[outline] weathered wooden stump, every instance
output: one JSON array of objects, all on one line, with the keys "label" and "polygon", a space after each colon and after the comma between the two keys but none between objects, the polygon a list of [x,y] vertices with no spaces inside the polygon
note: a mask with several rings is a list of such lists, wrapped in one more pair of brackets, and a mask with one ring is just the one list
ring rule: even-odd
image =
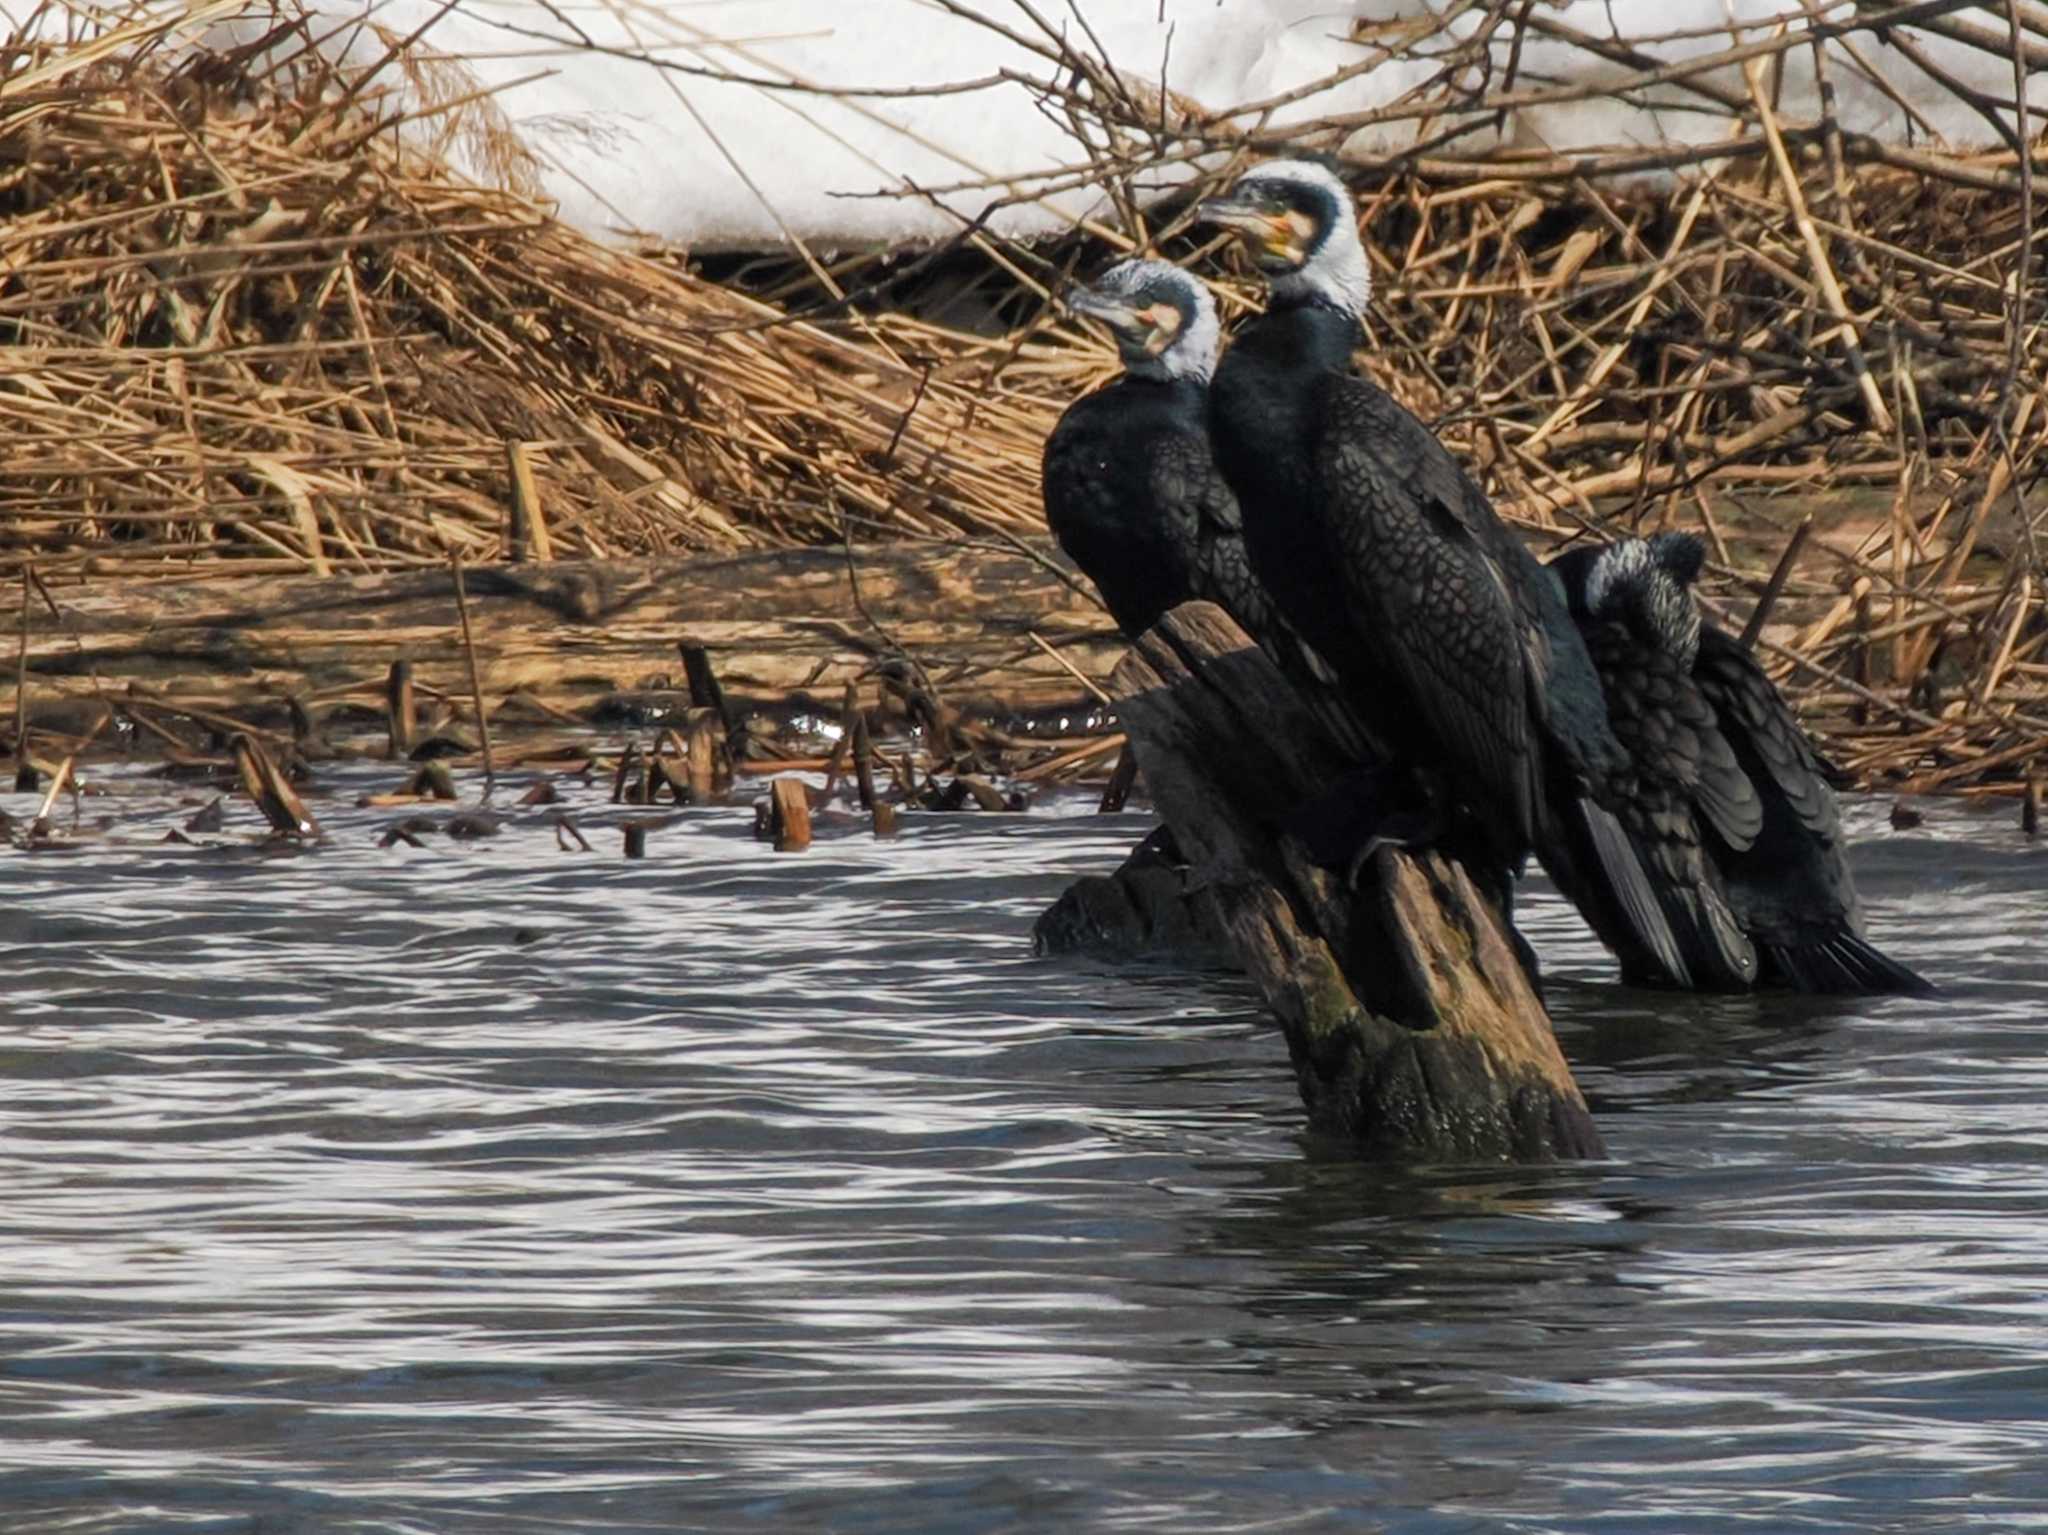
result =
[{"label": "weathered wooden stump", "polygon": [[1354,768],[1267,658],[1220,609],[1192,602],[1167,615],[1117,668],[1111,685],[1145,779],[1191,868],[1190,881],[1281,1022],[1313,1127],[1351,1140],[1367,1157],[1409,1160],[1542,1160],[1604,1156],[1604,1149],[1537,996],[1495,914],[1460,867],[1436,854],[1378,853],[1353,893],[1340,875],[1316,866],[1283,827],[1292,812],[1341,786]]},{"label": "weathered wooden stump", "polygon": [[1112,874],[1084,876],[1073,882],[1037,920],[1033,934],[1034,949],[1041,954],[1079,953],[1123,959],[1162,958],[1222,967],[1235,962],[1230,939],[1217,922],[1213,903],[1188,890],[1183,861],[1168,829],[1162,827],[1139,843]]}]

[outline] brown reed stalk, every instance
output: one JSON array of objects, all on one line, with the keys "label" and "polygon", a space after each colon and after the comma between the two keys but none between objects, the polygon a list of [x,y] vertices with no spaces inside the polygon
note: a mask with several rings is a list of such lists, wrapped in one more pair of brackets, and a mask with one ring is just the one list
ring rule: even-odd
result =
[{"label": "brown reed stalk", "polygon": [[[2047,294],[2020,210],[2039,146],[1891,145],[1844,131],[1824,97],[1818,122],[1789,118],[1762,73],[1832,40],[1880,92],[1868,44],[1926,33],[2029,66],[2042,35],[2025,6],[1983,27],[1955,0],[1796,13],[1676,59],[1680,34],[1628,43],[1576,31],[1543,9],[1485,0],[1462,38],[1440,17],[1362,31],[1356,60],[1297,90],[1252,103],[1198,102],[1107,66],[1082,28],[1001,23],[1035,62],[1012,77],[1076,134],[1070,160],[1027,177],[963,177],[926,194],[981,191],[994,209],[1105,186],[1125,228],[1085,219],[1049,248],[1023,249],[977,229],[906,264],[900,251],[755,265],[744,284],[706,279],[673,253],[622,250],[583,238],[523,191],[470,187],[387,128],[407,111],[481,123],[516,170],[521,147],[464,88],[419,104],[397,93],[426,67],[398,45],[385,72],[338,70],[310,49],[269,59],[177,51],[140,21],[57,45],[15,38],[0,95],[0,163],[11,167],[0,326],[16,360],[0,385],[0,565],[158,581],[206,572],[377,571],[501,557],[509,439],[525,443],[557,559],[621,557],[897,536],[1014,541],[1041,533],[1037,454],[1057,411],[1114,367],[1111,352],[1043,304],[1053,281],[1148,242],[1199,263],[1233,315],[1256,303],[1252,275],[1186,238],[1185,202],[1139,195],[1163,178],[1227,175],[1254,153],[1330,147],[1351,171],[1379,284],[1360,365],[1431,423],[1539,542],[1569,528],[1698,521],[1715,549],[1714,600],[1758,582],[1803,516],[1841,570],[1784,586],[1772,663],[1817,728],[1854,740],[1853,704],[1897,740],[1867,771],[1905,778],[1981,728],[2025,730],[2048,581],[2005,581],[2040,516],[2015,502],[2048,461],[2048,425],[2031,405],[2048,373]],[[1615,96],[1674,101],[1719,120],[1697,145],[1531,149],[1484,139],[1506,114]],[[1023,321],[970,335],[874,306],[962,280]],[[1525,35],[1584,58],[1583,79],[1485,67],[1488,38],[1518,59]],[[1392,104],[1351,111],[1345,84],[1396,62],[1427,82]],[[1365,134],[1413,133],[1409,148],[1350,149]],[[1849,627],[1856,577],[1870,580],[1869,621]],[[253,14],[261,2],[214,0],[188,12]],[[967,0],[942,0],[961,18],[996,26]]]}]

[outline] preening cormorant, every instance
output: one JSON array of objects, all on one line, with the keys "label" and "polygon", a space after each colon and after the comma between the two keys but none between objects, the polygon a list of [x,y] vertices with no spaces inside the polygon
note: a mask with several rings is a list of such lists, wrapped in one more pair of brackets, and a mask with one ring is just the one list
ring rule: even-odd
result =
[{"label": "preening cormorant", "polygon": [[1202,282],[1167,261],[1143,259],[1125,261],[1066,296],[1067,308],[1105,324],[1116,340],[1125,372],[1068,408],[1048,438],[1043,459],[1043,493],[1048,522],[1059,543],[1097,588],[1122,632],[1133,641],[1176,604],[1198,598],[1219,604],[1260,645],[1330,727],[1339,744],[1356,757],[1370,750],[1357,722],[1333,695],[1330,670],[1308,651],[1251,569],[1237,500],[1214,463],[1206,423],[1206,396],[1221,342],[1214,301]]},{"label": "preening cormorant", "polygon": [[[1705,989],[1745,990],[1758,978],[1758,955],[1730,905],[1710,849],[1748,849],[1762,829],[1763,805],[1692,673],[1702,624],[1691,594],[1662,571],[1648,542],[1631,538],[1613,545],[1576,547],[1551,561],[1600,678],[1613,729],[1630,754],[1630,768],[1616,780],[1610,801],[1651,879],[1693,984]],[[1672,980],[1653,956],[1638,954],[1625,941],[1615,945],[1626,980],[1665,985]]]},{"label": "preening cormorant", "polygon": [[1750,974],[1803,991],[1840,994],[1929,992],[1930,984],[1868,943],[1826,767],[1784,700],[1740,641],[1702,619],[1690,588],[1702,565],[1704,546],[1690,534],[1669,533],[1572,550],[1552,561],[1601,674],[1615,729],[1636,764],[1624,785],[1621,813],[1670,905],[1689,890],[1705,892],[1701,925],[1691,930],[1673,920],[1697,973],[1736,985],[1740,979],[1714,967],[1735,962],[1745,944],[1754,951]]},{"label": "preening cormorant", "polygon": [[1335,669],[1376,738],[1440,792],[1445,843],[1507,908],[1509,879],[1532,849],[1605,939],[1655,956],[1673,981],[1689,977],[1652,888],[1619,824],[1599,803],[1628,760],[1609,726],[1598,679],[1557,583],[1499,520],[1483,494],[1424,425],[1374,384],[1348,371],[1371,281],[1350,197],[1334,173],[1310,161],[1277,161],[1254,166],[1223,199],[1202,204],[1200,217],[1237,232],[1271,288],[1268,311],[1237,334],[1211,385],[1209,423],[1218,462],[1242,505],[1253,567],[1303,636]]}]

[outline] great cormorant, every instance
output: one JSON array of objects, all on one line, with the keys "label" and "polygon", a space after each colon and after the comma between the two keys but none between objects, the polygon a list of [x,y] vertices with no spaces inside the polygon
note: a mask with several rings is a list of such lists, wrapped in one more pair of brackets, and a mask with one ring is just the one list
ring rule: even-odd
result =
[{"label": "great cormorant", "polygon": [[1333,173],[1312,161],[1272,161],[1252,168],[1223,199],[1202,204],[1199,217],[1237,232],[1271,287],[1268,311],[1237,334],[1211,385],[1209,423],[1218,462],[1242,504],[1253,566],[1290,620],[1335,669],[1376,738],[1441,792],[1445,843],[1507,908],[1510,877],[1532,849],[1605,940],[1652,955],[1672,982],[1691,981],[1651,885],[1619,823],[1599,803],[1629,761],[1609,726],[1597,676],[1556,582],[1501,523],[1482,493],[1427,428],[1376,385],[1349,372],[1371,281],[1349,194]]},{"label": "great cormorant", "polygon": [[1622,816],[1654,871],[1692,882],[1705,861],[1705,887],[1724,904],[1686,949],[1702,971],[1714,973],[1705,951],[1718,943],[1739,954],[1723,924],[1754,951],[1763,980],[1803,991],[1840,994],[1929,992],[1930,984],[1868,943],[1826,767],[1784,700],[1741,642],[1702,619],[1690,588],[1702,565],[1705,549],[1691,534],[1668,533],[1575,549],[1553,560],[1600,671],[1615,728],[1635,759]]},{"label": "great cormorant", "polygon": [[1370,744],[1334,693],[1331,673],[1285,621],[1249,563],[1238,502],[1213,461],[1206,422],[1206,394],[1219,352],[1220,334],[1213,298],[1199,279],[1161,259],[1125,261],[1066,296],[1067,308],[1105,324],[1116,340],[1125,372],[1067,408],[1047,440],[1043,464],[1043,491],[1048,523],[1062,547],[1096,586],[1122,632],[1133,641],[1175,605],[1195,598],[1217,603],[1269,654],[1354,760],[1369,754]]},{"label": "great cormorant", "polygon": [[1045,443],[1042,487],[1048,523],[1062,547],[1095,585],[1123,633],[1134,640],[1176,604],[1199,597],[1220,602],[1248,628],[1270,618],[1270,602],[1249,572],[1236,500],[1214,467],[1204,422],[1207,387],[1219,353],[1220,333],[1213,299],[1200,281],[1164,260],[1129,260],[1112,268],[1091,285],[1070,290],[1064,302],[1072,312],[1097,320],[1111,330],[1124,365],[1122,375],[1068,407]]},{"label": "great cormorant", "polygon": [[[1701,626],[1690,594],[1659,570],[1649,543],[1633,538],[1614,545],[1576,547],[1551,561],[1600,678],[1613,729],[1630,754],[1631,766],[1615,783],[1611,802],[1653,883],[1693,983],[1705,989],[1745,990],[1758,978],[1758,955],[1732,909],[1708,847],[1748,849],[1763,826],[1763,805],[1692,674]],[[1655,959],[1617,944],[1625,979],[1655,984],[1668,981]]]}]

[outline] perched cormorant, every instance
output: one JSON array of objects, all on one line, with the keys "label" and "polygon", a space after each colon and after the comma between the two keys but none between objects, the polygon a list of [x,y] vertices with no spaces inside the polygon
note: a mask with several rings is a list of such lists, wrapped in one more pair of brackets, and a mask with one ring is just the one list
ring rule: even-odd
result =
[{"label": "perched cormorant", "polygon": [[1356,721],[1335,697],[1330,669],[1308,651],[1251,569],[1237,500],[1214,464],[1206,424],[1206,394],[1221,342],[1214,301],[1203,283],[1167,261],[1127,260],[1066,296],[1067,308],[1105,324],[1116,340],[1125,372],[1067,408],[1047,440],[1043,464],[1043,492],[1048,522],[1061,546],[1096,586],[1123,634],[1134,640],[1178,603],[1200,598],[1218,604],[1268,653],[1354,758],[1370,751]]},{"label": "perched cormorant", "polygon": [[[1651,879],[1693,984],[1709,990],[1745,990],[1758,978],[1758,955],[1730,904],[1707,844],[1719,849],[1749,849],[1763,827],[1763,804],[1693,676],[1701,620],[1690,594],[1661,571],[1649,543],[1631,538],[1613,545],[1576,547],[1551,561],[1600,678],[1613,729],[1630,754],[1631,766],[1616,782],[1611,802]],[[1650,984],[1668,982],[1658,963],[1622,942],[1616,946],[1625,979]]]},{"label": "perched cormorant", "polygon": [[1270,602],[1254,580],[1244,551],[1238,505],[1213,464],[1204,420],[1206,392],[1220,349],[1220,332],[1213,300],[1201,282],[1164,260],[1129,260],[1109,269],[1093,285],[1069,290],[1065,306],[1106,326],[1116,341],[1125,372],[1067,408],[1045,443],[1042,486],[1048,523],[1062,547],[1096,586],[1122,632],[1134,640],[1176,604],[1198,597],[1218,601],[1249,628],[1270,618]]},{"label": "perched cormorant", "polygon": [[1668,533],[1571,550],[1552,561],[1599,668],[1615,728],[1635,759],[1621,814],[1654,873],[1697,885],[1696,862],[1706,863],[1705,887],[1723,904],[1690,935],[1674,920],[1697,971],[1715,975],[1709,950],[1721,944],[1729,961],[1740,954],[1735,939],[1753,948],[1762,979],[1803,991],[1842,994],[1932,991],[1925,979],[1879,952],[1863,937],[1861,911],[1825,766],[1786,703],[1740,641],[1702,619],[1691,591],[1705,552],[1692,535]]},{"label": "perched cormorant", "polygon": [[1211,385],[1209,425],[1218,463],[1242,504],[1253,567],[1306,640],[1334,667],[1374,735],[1441,794],[1444,841],[1507,909],[1509,880],[1532,850],[1608,943],[1651,955],[1672,982],[1690,984],[1689,972],[1625,832],[1601,803],[1629,760],[1609,726],[1598,679],[1557,583],[1499,520],[1481,491],[1422,423],[1374,384],[1349,372],[1371,281],[1349,194],[1333,173],[1312,161],[1275,161],[1253,167],[1223,199],[1202,204],[1200,217],[1237,232],[1271,287],[1268,311],[1237,334]]}]

